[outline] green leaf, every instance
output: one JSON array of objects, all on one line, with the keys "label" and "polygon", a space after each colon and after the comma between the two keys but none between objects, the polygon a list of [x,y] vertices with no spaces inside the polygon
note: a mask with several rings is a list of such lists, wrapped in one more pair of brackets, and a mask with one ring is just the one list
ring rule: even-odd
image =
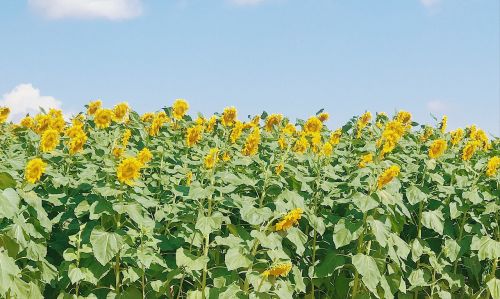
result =
[{"label": "green leaf", "polygon": [[362,279],[364,283],[367,287],[372,293],[376,293],[376,288],[381,279],[381,275],[376,262],[373,257],[359,253],[352,257],[352,262],[357,271],[362,275]]},{"label": "green leaf", "polygon": [[176,263],[178,267],[182,267],[189,271],[198,271],[203,270],[207,263],[208,263],[209,259],[208,257],[202,256],[197,258],[191,255],[190,254],[186,255],[183,248],[179,248],[176,252]]},{"label": "green leaf", "polygon": [[68,277],[70,280],[72,284],[76,284],[76,283],[85,279],[85,276],[81,269],[76,267],[74,264],[71,264],[68,269]]},{"label": "green leaf", "polygon": [[472,240],[471,249],[474,250],[478,250],[478,256],[480,261],[485,260],[483,259],[488,259],[492,260],[496,258],[500,258],[500,242],[494,240],[487,236],[482,236],[479,240],[475,235]]},{"label": "green leaf", "polygon": [[433,211],[426,211],[422,213],[422,224],[426,227],[435,231],[439,234],[441,235],[443,234],[444,224],[444,220],[442,212],[439,210],[435,210]]},{"label": "green leaf", "polygon": [[210,233],[219,230],[222,224],[223,217],[221,213],[219,212],[214,212],[210,217],[204,216],[199,217],[196,223],[196,224],[195,228],[199,230],[203,235],[203,236],[208,237]]},{"label": "green leaf", "polygon": [[19,211],[19,206],[20,200],[19,196],[15,190],[10,188],[3,190],[0,194],[0,219],[2,218],[6,218],[10,219],[17,215]]},{"label": "green leaf", "polygon": [[239,268],[247,268],[252,264],[252,260],[249,257],[248,253],[241,247],[232,247],[227,250],[225,257],[225,262],[226,266],[229,271],[235,270]]},{"label": "green leaf", "polygon": [[491,278],[487,283],[488,289],[493,299],[500,299],[500,279],[495,278]]},{"label": "green leaf", "polygon": [[105,265],[120,251],[123,241],[121,236],[115,233],[109,233],[95,227],[92,231],[90,238],[94,255],[97,260],[101,265]]},{"label": "green leaf", "polygon": [[413,270],[409,276],[408,278],[410,285],[409,291],[417,287],[423,286],[427,286],[428,285],[425,280],[424,277],[424,271],[421,269],[417,269],[419,270]]},{"label": "green leaf", "polygon": [[301,230],[296,227],[291,227],[291,228],[287,230],[287,233],[286,237],[296,246],[296,252],[299,256],[303,254],[305,250],[304,244],[307,242],[307,237]]},{"label": "green leaf", "polygon": [[259,225],[268,220],[272,217],[272,210],[266,207],[262,208],[257,208],[251,205],[247,204],[248,205],[242,205],[244,206],[240,209],[241,219],[247,222],[252,225]]},{"label": "green leaf", "polygon": [[452,262],[454,262],[458,256],[458,255],[460,251],[460,247],[458,243],[454,240],[450,239],[446,239],[443,247],[443,251],[446,257],[447,256],[450,260]]},{"label": "green leaf", "polygon": [[345,226],[344,222],[339,222],[334,226],[333,240],[336,248],[340,248],[344,246],[349,244],[353,239],[353,236],[350,230]]},{"label": "green leaf", "polygon": [[16,186],[16,182],[9,173],[3,172],[1,172],[0,175],[0,190],[3,190],[9,188],[15,188]]},{"label": "green leaf", "polygon": [[345,257],[339,254],[332,250],[328,252],[328,253],[319,263],[315,268],[315,276],[319,278],[327,277],[333,275],[334,271],[339,267],[343,266],[345,262]]},{"label": "green leaf", "polygon": [[427,195],[420,190],[417,186],[411,185],[413,186],[408,187],[406,194],[408,200],[411,205],[413,205],[423,201],[426,201],[427,197]]},{"label": "green leaf", "polygon": [[371,197],[367,195],[358,192],[352,197],[352,201],[358,208],[362,213],[366,213],[368,211],[377,207],[378,207],[378,202]]}]

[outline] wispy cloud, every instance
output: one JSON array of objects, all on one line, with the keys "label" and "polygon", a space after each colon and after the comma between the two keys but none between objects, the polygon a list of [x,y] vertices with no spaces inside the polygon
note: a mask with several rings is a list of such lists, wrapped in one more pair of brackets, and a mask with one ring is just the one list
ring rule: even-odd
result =
[{"label": "wispy cloud", "polygon": [[10,108],[11,112],[9,118],[10,120],[17,121],[28,114],[34,115],[34,114],[38,113],[40,108],[47,110],[51,108],[61,108],[62,103],[51,96],[45,96],[41,95],[40,90],[36,88],[31,84],[19,84],[10,91],[4,94],[0,100],[0,106],[6,106]]},{"label": "wispy cloud", "polygon": [[441,100],[433,100],[426,103],[428,104],[426,104],[428,111],[430,111],[432,113],[443,113],[448,111],[449,109],[449,105],[443,101]]},{"label": "wispy cloud", "polygon": [[30,7],[40,14],[50,19],[77,18],[77,19],[102,18],[110,20],[122,20],[134,18],[140,16],[143,11],[143,5],[142,0],[28,0]]},{"label": "wispy cloud", "polygon": [[230,3],[241,6],[246,6],[257,5],[262,3],[266,1],[267,0],[229,0]]}]

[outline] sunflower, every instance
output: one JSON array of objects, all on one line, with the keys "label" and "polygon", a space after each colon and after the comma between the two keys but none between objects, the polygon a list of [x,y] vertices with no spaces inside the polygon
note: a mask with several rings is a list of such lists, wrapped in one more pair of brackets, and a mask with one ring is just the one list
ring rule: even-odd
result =
[{"label": "sunflower", "polygon": [[323,112],[317,115],[318,119],[322,122],[324,122],[328,120],[330,116],[329,117],[329,113],[325,112]]},{"label": "sunflower", "polygon": [[182,119],[188,110],[189,109],[189,105],[188,102],[183,99],[177,99],[173,104],[172,109],[172,113],[174,118],[179,120]]},{"label": "sunflower", "polygon": [[137,155],[137,158],[139,161],[143,166],[151,161],[153,157],[152,153],[147,148],[143,148]]},{"label": "sunflower", "polygon": [[4,123],[7,119],[10,113],[10,109],[7,107],[0,107],[0,123]]},{"label": "sunflower", "polygon": [[433,142],[429,148],[428,154],[430,158],[431,158],[435,159],[439,157],[445,152],[447,148],[447,144],[445,140],[441,139],[438,139]]},{"label": "sunflower", "polygon": [[49,152],[56,148],[59,143],[60,136],[58,131],[53,129],[47,129],[42,135],[40,143],[40,147],[43,152]]},{"label": "sunflower", "polygon": [[201,140],[202,136],[203,126],[199,125],[196,125],[187,129],[186,139],[186,143],[188,147],[191,147],[196,144]]},{"label": "sunflower", "polygon": [[308,134],[316,134],[320,132],[323,126],[323,124],[319,118],[315,116],[311,117],[305,122],[303,129],[304,132]]},{"label": "sunflower", "polygon": [[359,168],[363,168],[366,167],[366,164],[371,163],[373,160],[373,154],[371,153],[370,153],[363,155],[361,158],[361,160],[358,165]]},{"label": "sunflower", "polygon": [[27,163],[25,170],[25,179],[29,182],[33,184],[40,180],[40,179],[42,175],[45,171],[47,164],[40,159],[40,158],[36,158],[31,160]]},{"label": "sunflower", "polygon": [[114,106],[113,111],[113,120],[117,122],[121,122],[127,119],[128,118],[128,114],[130,109],[127,103],[125,102],[121,103],[120,103]]},{"label": "sunflower", "polygon": [[204,165],[206,169],[211,169],[214,167],[218,160],[218,155],[219,149],[217,148],[211,148],[209,152],[210,153],[206,155],[204,161]]},{"label": "sunflower", "polygon": [[275,225],[275,229],[278,231],[282,230],[286,230],[299,222],[297,221],[301,218],[303,211],[301,208],[295,208],[286,214],[282,219],[282,220]]},{"label": "sunflower", "polygon": [[89,115],[93,115],[100,109],[102,105],[102,101],[101,100],[98,100],[91,102],[88,104],[87,113]]},{"label": "sunflower", "polygon": [[250,134],[249,134],[247,138],[244,146],[242,150],[243,155],[247,156],[251,156],[255,155],[258,151],[259,146],[260,142],[260,129],[256,126]]},{"label": "sunflower", "polygon": [[277,113],[269,115],[265,120],[265,124],[264,127],[266,131],[271,132],[274,127],[275,126],[280,124],[283,118],[283,115],[281,114],[275,114]]},{"label": "sunflower", "polygon": [[134,181],[134,180],[138,178],[140,174],[140,169],[142,165],[142,164],[138,159],[134,158],[126,158],[118,165],[117,170],[117,176],[119,181],[128,185],[133,185]]},{"label": "sunflower", "polygon": [[500,157],[498,156],[494,156],[488,161],[487,166],[486,175],[490,177],[495,176],[499,167],[500,167]]},{"label": "sunflower", "polygon": [[273,276],[277,277],[279,276],[286,277],[291,270],[292,269],[292,265],[289,261],[285,263],[280,263],[273,266],[272,266],[263,272],[262,275],[264,277]]},{"label": "sunflower", "polygon": [[94,122],[97,127],[101,129],[103,129],[109,127],[113,118],[113,111],[109,109],[99,109],[95,114],[94,118]]},{"label": "sunflower", "polygon": [[231,107],[225,107],[222,115],[221,120],[222,125],[226,127],[230,127],[234,125],[236,121],[237,115],[237,111],[235,107],[231,106]]},{"label": "sunflower", "polygon": [[379,189],[383,188],[386,184],[390,183],[393,179],[399,175],[400,171],[400,167],[396,165],[393,165],[384,171],[379,177],[377,181],[378,190]]},{"label": "sunflower", "polygon": [[32,129],[34,125],[34,119],[32,117],[28,116],[27,116],[22,119],[21,118],[20,124],[22,127]]}]

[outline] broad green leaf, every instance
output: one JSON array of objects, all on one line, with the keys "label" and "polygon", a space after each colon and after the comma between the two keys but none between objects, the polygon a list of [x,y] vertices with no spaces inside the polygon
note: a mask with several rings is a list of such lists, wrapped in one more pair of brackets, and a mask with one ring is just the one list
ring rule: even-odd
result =
[{"label": "broad green leaf", "polygon": [[488,289],[493,299],[500,299],[500,279],[495,278],[491,278],[487,283]]},{"label": "broad green leaf", "polygon": [[362,213],[366,213],[368,211],[377,207],[378,207],[378,202],[376,201],[371,197],[367,195],[361,193],[357,193],[352,197],[352,201],[358,208]]},{"label": "broad green leaf", "polygon": [[189,271],[199,271],[203,269],[208,262],[210,258],[203,256],[199,257],[195,257],[191,255],[186,255],[183,248],[179,248],[176,252],[176,263],[178,267],[182,267],[188,270]]},{"label": "broad green leaf", "polygon": [[442,212],[439,210],[436,210],[432,211],[426,211],[422,213],[422,224],[426,227],[435,231],[441,235],[443,234],[444,224],[444,220]]},{"label": "broad green leaf", "polygon": [[500,258],[500,242],[494,240],[487,236],[482,236],[479,240],[475,235],[472,240],[471,249],[474,250],[478,250],[478,256],[480,261],[487,259],[491,260],[496,258]]},{"label": "broad green leaf", "polygon": [[373,257],[358,253],[352,257],[352,262],[357,271],[362,275],[362,279],[364,283],[371,292],[376,292],[376,288],[380,281],[381,275],[376,262]]},{"label": "broad green leaf", "polygon": [[8,173],[4,172],[1,172],[0,175],[0,190],[3,190],[9,188],[15,188],[16,186],[16,182],[12,176]]},{"label": "broad green leaf", "polygon": [[252,264],[252,260],[249,257],[248,253],[241,247],[232,247],[227,250],[225,257],[225,264],[228,270],[230,271],[235,270],[241,268],[247,268]]},{"label": "broad green leaf", "polygon": [[414,205],[420,202],[425,201],[426,201],[427,197],[427,195],[420,190],[417,186],[413,185],[407,188],[406,195],[408,200],[411,205]]},{"label": "broad green leaf", "polygon": [[272,217],[272,211],[268,208],[267,207],[261,208],[257,208],[251,205],[243,205],[243,206],[240,211],[241,217],[241,219],[247,222],[252,225],[259,225],[268,220]]},{"label": "broad green leaf", "polygon": [[445,255],[449,258],[451,262],[454,262],[458,256],[458,255],[460,251],[460,247],[458,243],[454,240],[450,239],[446,239],[443,247],[443,251]]},{"label": "broad green leaf", "polygon": [[343,222],[340,222],[335,225],[333,236],[333,240],[336,248],[340,248],[344,246],[349,244],[353,239],[353,237],[351,231],[347,228],[345,226]]},{"label": "broad green leaf", "polygon": [[94,255],[98,262],[102,265],[106,265],[111,259],[115,257],[118,252],[120,251],[123,241],[122,237],[116,233],[112,233],[101,230],[103,229],[93,228],[90,238]]},{"label": "broad green leaf", "polygon": [[202,236],[208,237],[210,233],[219,230],[222,224],[223,218],[222,214],[218,212],[214,212],[210,217],[204,216],[199,217],[196,223],[196,229],[197,229],[204,235]]},{"label": "broad green leaf", "polygon": [[17,193],[14,189],[8,188],[0,192],[0,219],[3,218],[8,218],[8,219],[12,218],[16,215],[17,215],[19,211],[19,207],[20,199]]},{"label": "broad green leaf", "polygon": [[304,244],[307,242],[307,236],[299,229],[295,227],[291,227],[291,228],[287,230],[287,234],[286,236],[296,247],[296,252],[299,256],[303,254],[305,250]]},{"label": "broad green leaf", "polygon": [[425,280],[424,277],[424,271],[421,269],[417,269],[419,270],[413,270],[409,276],[408,278],[410,285],[410,290],[414,289],[414,288],[428,285]]}]

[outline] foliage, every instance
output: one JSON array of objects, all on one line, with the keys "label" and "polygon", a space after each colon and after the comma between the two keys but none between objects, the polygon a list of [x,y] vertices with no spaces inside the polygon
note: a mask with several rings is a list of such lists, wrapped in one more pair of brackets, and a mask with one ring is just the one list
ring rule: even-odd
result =
[{"label": "foliage", "polygon": [[[294,124],[281,115],[265,113],[246,122],[238,122],[236,108],[227,108],[222,115],[193,119],[185,113],[189,107],[186,101],[177,101],[174,115],[171,108],[140,116],[123,103],[113,109],[102,109],[100,101],[89,104],[87,113],[76,116],[71,124],[61,121],[62,113],[53,110],[22,121],[20,125],[9,123],[0,124],[0,298],[7,298],[297,298],[500,298],[500,272],[497,268],[500,251],[500,199],[498,165],[499,139],[489,140],[474,125],[459,134],[446,133],[443,124],[432,127],[412,123],[410,113],[399,113],[392,120],[380,112],[372,122],[370,113],[352,119],[339,130],[331,131],[322,123],[329,115],[320,111],[319,116]],[[41,146],[41,138],[47,130],[56,130],[55,147]],[[39,168],[27,168],[28,162],[40,158]],[[439,140],[439,149],[429,152],[434,140]]]}]

